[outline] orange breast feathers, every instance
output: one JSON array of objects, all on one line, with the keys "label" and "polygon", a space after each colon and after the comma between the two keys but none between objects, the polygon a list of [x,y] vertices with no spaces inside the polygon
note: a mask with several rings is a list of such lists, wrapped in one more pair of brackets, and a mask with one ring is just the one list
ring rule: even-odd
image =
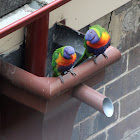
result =
[{"label": "orange breast feathers", "polygon": [[59,52],[59,56],[57,60],[56,58],[56,61],[57,65],[62,66],[66,66],[70,65],[74,63],[76,59],[76,54],[75,52],[72,56],[72,59],[65,59],[64,56],[63,58]]},{"label": "orange breast feathers", "polygon": [[99,42],[95,44],[91,44],[90,41],[87,41],[87,45],[92,48],[97,49],[106,45],[110,39],[110,37],[108,33],[104,32],[103,32]]}]

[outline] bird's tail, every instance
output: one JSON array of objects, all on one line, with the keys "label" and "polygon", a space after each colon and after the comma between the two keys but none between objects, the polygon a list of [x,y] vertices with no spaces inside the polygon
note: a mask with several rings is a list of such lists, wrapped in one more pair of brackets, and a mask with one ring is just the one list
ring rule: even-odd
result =
[{"label": "bird's tail", "polygon": [[86,56],[86,50],[83,55],[82,55],[78,61],[74,66],[75,67],[82,63],[82,62],[88,58],[87,54]]}]

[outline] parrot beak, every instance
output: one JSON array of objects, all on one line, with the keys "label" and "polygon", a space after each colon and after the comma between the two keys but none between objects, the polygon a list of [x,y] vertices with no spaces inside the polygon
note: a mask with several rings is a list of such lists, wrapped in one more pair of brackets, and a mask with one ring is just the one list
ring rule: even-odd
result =
[{"label": "parrot beak", "polygon": [[74,54],[72,55],[70,55],[72,59],[74,58]]},{"label": "parrot beak", "polygon": [[76,58],[76,54],[74,54],[70,55],[71,58],[74,59]]}]

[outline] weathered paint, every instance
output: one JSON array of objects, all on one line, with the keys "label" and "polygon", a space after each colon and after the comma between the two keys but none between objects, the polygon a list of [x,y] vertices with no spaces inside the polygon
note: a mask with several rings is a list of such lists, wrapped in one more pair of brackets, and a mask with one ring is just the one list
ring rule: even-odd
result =
[{"label": "weathered paint", "polygon": [[66,19],[66,25],[74,29],[78,30],[88,25],[98,19],[121,6],[130,1],[131,0],[108,0],[104,1],[98,0],[73,0],[68,3],[64,5],[63,6],[58,8],[50,13],[50,27],[57,21],[62,21],[60,20]]},{"label": "weathered paint", "polygon": [[[82,0],[72,0],[66,4],[56,9],[50,13],[49,27],[52,27],[56,21],[59,21],[63,19],[66,19],[66,25],[69,26],[74,29],[78,30],[82,28],[96,20],[110,12],[117,8],[131,0],[119,0],[117,1],[107,0],[103,2],[102,0],[102,2],[98,0],[90,0],[86,1]],[[14,32],[2,39],[0,39],[0,54],[8,54],[13,51],[17,50],[19,48],[20,44],[23,40],[24,34],[24,30],[22,29],[19,30]],[[6,23],[4,21],[8,18],[10,19],[10,16],[13,17],[11,13],[7,16],[5,16],[6,18],[3,17],[0,21],[1,23]],[[35,9],[29,12],[27,9],[27,12],[31,13],[32,12],[38,9]],[[8,21],[10,25],[11,21],[11,20],[8,20],[7,25]],[[13,12],[13,14],[19,13],[17,12]],[[1,24],[0,26],[2,29],[3,25]],[[15,17],[19,17],[19,14],[18,16]],[[26,7],[25,10],[26,11]]]},{"label": "weathered paint", "polygon": [[22,43],[24,39],[24,28],[22,28],[12,33],[1,39],[0,40],[0,56],[1,54],[8,55],[10,52],[15,51],[18,49],[19,49],[19,48]]}]

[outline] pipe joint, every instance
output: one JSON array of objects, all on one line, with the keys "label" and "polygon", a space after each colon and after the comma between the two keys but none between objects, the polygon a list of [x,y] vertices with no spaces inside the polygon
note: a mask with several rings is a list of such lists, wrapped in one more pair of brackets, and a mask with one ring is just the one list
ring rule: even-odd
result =
[{"label": "pipe joint", "polygon": [[[58,77],[40,77],[30,73],[13,65],[8,63],[1,60],[0,61],[0,75],[4,80],[9,82],[11,84],[20,89],[22,89],[26,92],[32,94],[33,96],[36,95],[43,97],[45,99],[50,99],[57,95],[61,94],[69,90],[74,88],[75,92],[74,96],[80,100],[92,106],[98,110],[103,113],[108,117],[112,116],[114,110],[113,105],[110,99],[98,93],[89,87],[81,85],[80,83],[87,83],[83,81],[85,81],[98,73],[104,69],[108,66],[120,59],[121,55],[120,51],[115,48],[110,46],[106,51],[106,53],[108,57],[108,59],[106,59],[101,55],[97,57],[97,65],[92,61],[94,60],[89,60],[73,69],[76,74],[76,76],[74,76],[69,73],[63,76],[64,81],[64,85]],[[84,98],[83,99],[84,96],[89,98],[86,102]],[[100,106],[98,103],[99,99],[100,101]],[[92,94],[93,92],[97,94]],[[97,96],[94,95],[99,95]]]}]

